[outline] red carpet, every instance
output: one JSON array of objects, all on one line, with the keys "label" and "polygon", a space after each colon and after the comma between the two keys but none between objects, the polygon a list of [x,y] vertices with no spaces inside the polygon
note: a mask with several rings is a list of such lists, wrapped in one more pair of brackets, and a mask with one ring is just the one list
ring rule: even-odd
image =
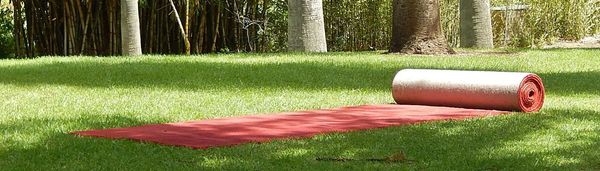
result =
[{"label": "red carpet", "polygon": [[411,124],[429,121],[444,120],[457,120],[503,114],[509,112],[503,111],[457,108],[411,105],[365,105],[367,106],[346,107],[342,108],[296,112],[281,113],[268,115],[239,117],[196,121],[179,123],[161,124],[141,126],[137,127],[72,132],[77,135],[117,139],[127,139],[146,142],[152,142],[166,145],[181,146],[200,149],[213,147],[228,146],[252,142],[263,142],[275,139],[310,137],[319,134],[333,132],[342,132]]}]

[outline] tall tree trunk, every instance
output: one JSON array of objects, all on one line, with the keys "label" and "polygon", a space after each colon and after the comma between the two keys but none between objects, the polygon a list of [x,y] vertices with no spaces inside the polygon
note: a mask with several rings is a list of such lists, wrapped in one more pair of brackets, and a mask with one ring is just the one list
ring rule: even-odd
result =
[{"label": "tall tree trunk", "polygon": [[438,0],[394,0],[393,5],[393,19],[392,38],[389,52],[394,53],[421,54],[445,54],[454,53],[454,51],[449,47],[446,39],[442,31],[441,26],[439,2]]},{"label": "tall tree trunk", "polygon": [[460,43],[461,47],[470,48],[493,48],[493,37],[491,17],[490,6],[490,0],[460,0]]},{"label": "tall tree trunk", "polygon": [[324,24],[323,9],[322,0],[288,0],[288,50],[291,51],[318,52],[327,52],[327,47]]},{"label": "tall tree trunk", "polygon": [[138,7],[138,0],[121,0],[121,23],[122,55],[131,55],[133,56],[142,54],[141,39],[140,27]]}]

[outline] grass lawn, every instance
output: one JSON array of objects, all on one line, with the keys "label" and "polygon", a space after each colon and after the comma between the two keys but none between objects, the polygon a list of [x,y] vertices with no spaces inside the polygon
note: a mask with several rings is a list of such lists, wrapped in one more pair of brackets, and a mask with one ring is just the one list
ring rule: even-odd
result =
[{"label": "grass lawn", "polygon": [[[0,60],[0,170],[206,170],[280,170],[284,168],[298,170],[497,170],[600,170],[600,50],[542,50],[520,51],[504,54],[481,53],[476,55],[442,56],[407,56],[385,55],[376,52],[309,54],[251,54],[211,55],[187,57],[175,56],[155,56],[120,58],[63,57],[48,57],[26,60]],[[276,112],[337,107],[348,105],[392,103],[390,88],[395,71],[403,68],[429,68],[536,72],[544,79],[547,94],[545,107],[542,112],[531,114],[516,113],[508,115],[463,121],[449,121],[339,134],[320,135],[311,139],[295,140],[283,140],[260,144],[248,144],[227,148],[196,150],[127,141],[77,137],[66,133],[79,130],[134,126],[155,123],[173,122]],[[401,163],[376,162],[363,160],[343,162],[317,161],[318,157],[382,158],[402,152],[413,162]]]}]

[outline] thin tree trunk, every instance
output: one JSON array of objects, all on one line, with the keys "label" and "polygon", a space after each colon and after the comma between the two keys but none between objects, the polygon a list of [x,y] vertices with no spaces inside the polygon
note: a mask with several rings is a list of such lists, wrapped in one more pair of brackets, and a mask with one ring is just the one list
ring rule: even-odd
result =
[{"label": "thin tree trunk", "polygon": [[23,35],[26,35],[26,40],[27,56],[31,57],[35,56],[35,52],[34,45],[33,41],[34,41],[35,24],[34,20],[35,12],[32,1],[25,1],[24,7],[26,12],[25,18],[26,18],[25,24],[26,22],[27,26],[27,33]]},{"label": "thin tree trunk", "polygon": [[[184,25],[183,25],[176,7],[172,0],[169,0],[171,6],[175,15],[176,20],[180,29],[182,39],[183,39],[185,46],[185,51],[186,55],[190,55],[191,54],[190,43],[187,37],[187,33],[185,30]],[[188,23],[186,21],[186,27]]]},{"label": "thin tree trunk", "polygon": [[108,34],[109,32],[108,39],[108,54],[113,55],[115,50],[114,49],[115,43],[114,37],[116,31],[114,28],[114,27],[116,20],[113,16],[114,11],[113,10],[115,9],[114,2],[113,0],[108,0],[107,8],[108,10]]},{"label": "thin tree trunk", "polygon": [[73,54],[73,50],[76,48],[75,45],[75,34],[74,36],[75,28],[76,28],[74,22],[73,23],[73,18],[74,18],[69,7],[69,3],[67,2],[65,2],[66,6],[65,6],[68,18],[67,16],[66,20],[67,18],[67,24],[69,28],[68,31],[68,44],[69,42],[68,54],[71,55]]},{"label": "thin tree trunk", "polygon": [[[185,27],[186,39],[189,45],[190,31],[189,33],[190,27],[190,0],[185,0]],[[188,45],[189,52],[191,50]]]},{"label": "thin tree trunk", "polygon": [[15,53],[16,51],[16,56],[18,57],[22,56],[21,50],[22,44],[22,29],[23,25],[21,21],[21,5],[20,1],[16,0],[12,0],[13,10],[14,8],[13,14],[15,25],[13,32],[15,32],[13,34],[15,38],[15,42],[16,44],[15,49],[16,47]]},{"label": "thin tree trunk", "polygon": [[148,35],[148,49],[147,47],[148,53],[154,53],[155,39],[156,29],[155,27],[156,23],[156,1],[149,2],[153,5],[150,6],[150,19],[148,29],[149,34]]},{"label": "thin tree trunk", "polygon": [[[268,28],[270,24],[269,23],[269,17],[267,13],[269,11],[267,10],[270,6],[270,0],[263,0],[262,9],[261,13],[263,21],[262,26],[263,31],[265,32],[270,29]],[[269,44],[268,44],[270,36],[260,36],[262,37],[260,43],[261,48],[259,50],[258,48],[255,50],[263,52],[269,51],[267,50],[271,48],[268,47]],[[264,33],[262,34],[267,35],[269,34],[264,34]]]},{"label": "thin tree trunk", "polygon": [[223,7],[219,3],[217,7],[213,6],[210,7],[215,8],[216,8],[216,12],[212,14],[214,14],[213,18],[215,19],[212,26],[212,34],[213,36],[211,42],[211,51],[215,52],[218,50],[217,47],[217,40],[219,33],[219,26],[221,18],[221,8]]},{"label": "thin tree trunk", "polygon": [[208,9],[205,3],[204,5],[200,4],[204,7],[200,7],[201,12],[200,13],[201,17],[200,18],[201,21],[200,22],[198,36],[198,52],[200,52],[200,53],[205,51],[205,47],[204,49],[205,43],[206,29],[207,15],[206,10],[208,10]]},{"label": "thin tree trunk", "polygon": [[88,31],[89,23],[91,19],[92,13],[92,7],[93,1],[88,1],[87,4],[87,16],[83,30],[83,35],[82,42],[81,46],[80,55],[83,54],[84,51],[86,46],[86,42]]},{"label": "thin tree trunk", "polygon": [[490,0],[460,0],[460,43],[461,47],[470,48],[493,48],[493,37],[491,17],[490,6]]},{"label": "thin tree trunk", "polygon": [[421,54],[444,54],[455,53],[449,46],[441,28],[440,11],[438,0],[394,0],[393,5],[393,19],[392,38],[389,52],[394,53]]},{"label": "thin tree trunk", "polygon": [[323,10],[322,0],[288,0],[288,50],[291,51],[320,52],[327,52],[327,46],[325,34]]},{"label": "thin tree trunk", "polygon": [[63,53],[65,56],[69,55],[68,50],[69,45],[68,42],[68,16],[69,18],[67,11],[68,10],[66,6],[67,6],[66,2],[63,2],[63,28],[64,26],[63,35]]}]

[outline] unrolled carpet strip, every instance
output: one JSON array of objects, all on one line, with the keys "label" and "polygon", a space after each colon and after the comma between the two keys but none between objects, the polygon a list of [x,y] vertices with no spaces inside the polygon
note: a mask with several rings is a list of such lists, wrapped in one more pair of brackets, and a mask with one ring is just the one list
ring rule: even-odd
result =
[{"label": "unrolled carpet strip", "polygon": [[276,139],[301,138],[311,137],[315,135],[334,132],[344,132],[387,127],[441,120],[458,120],[504,114],[510,111],[533,112],[540,110],[543,105],[544,97],[544,91],[542,81],[537,75],[528,73],[426,70],[409,70],[401,70],[394,79],[392,87],[392,94],[397,104],[393,105],[369,105],[297,112],[280,113],[263,115],[204,120],[178,123],[156,124],[136,127],[72,132],[77,135],[117,139],[126,139],[199,149],[224,146],[229,146],[252,142],[264,142]]},{"label": "unrolled carpet strip", "polygon": [[366,105],[364,106],[346,107],[334,109],[317,110],[264,115],[205,120],[179,123],[175,123],[148,125],[136,127],[73,132],[78,135],[116,139],[127,139],[146,142],[152,142],[167,145],[188,147],[198,149],[223,146],[228,146],[252,142],[264,142],[279,139],[310,137],[319,134],[335,132],[343,132],[379,128],[439,120],[456,120],[502,114],[508,112],[488,110],[412,105]]}]

